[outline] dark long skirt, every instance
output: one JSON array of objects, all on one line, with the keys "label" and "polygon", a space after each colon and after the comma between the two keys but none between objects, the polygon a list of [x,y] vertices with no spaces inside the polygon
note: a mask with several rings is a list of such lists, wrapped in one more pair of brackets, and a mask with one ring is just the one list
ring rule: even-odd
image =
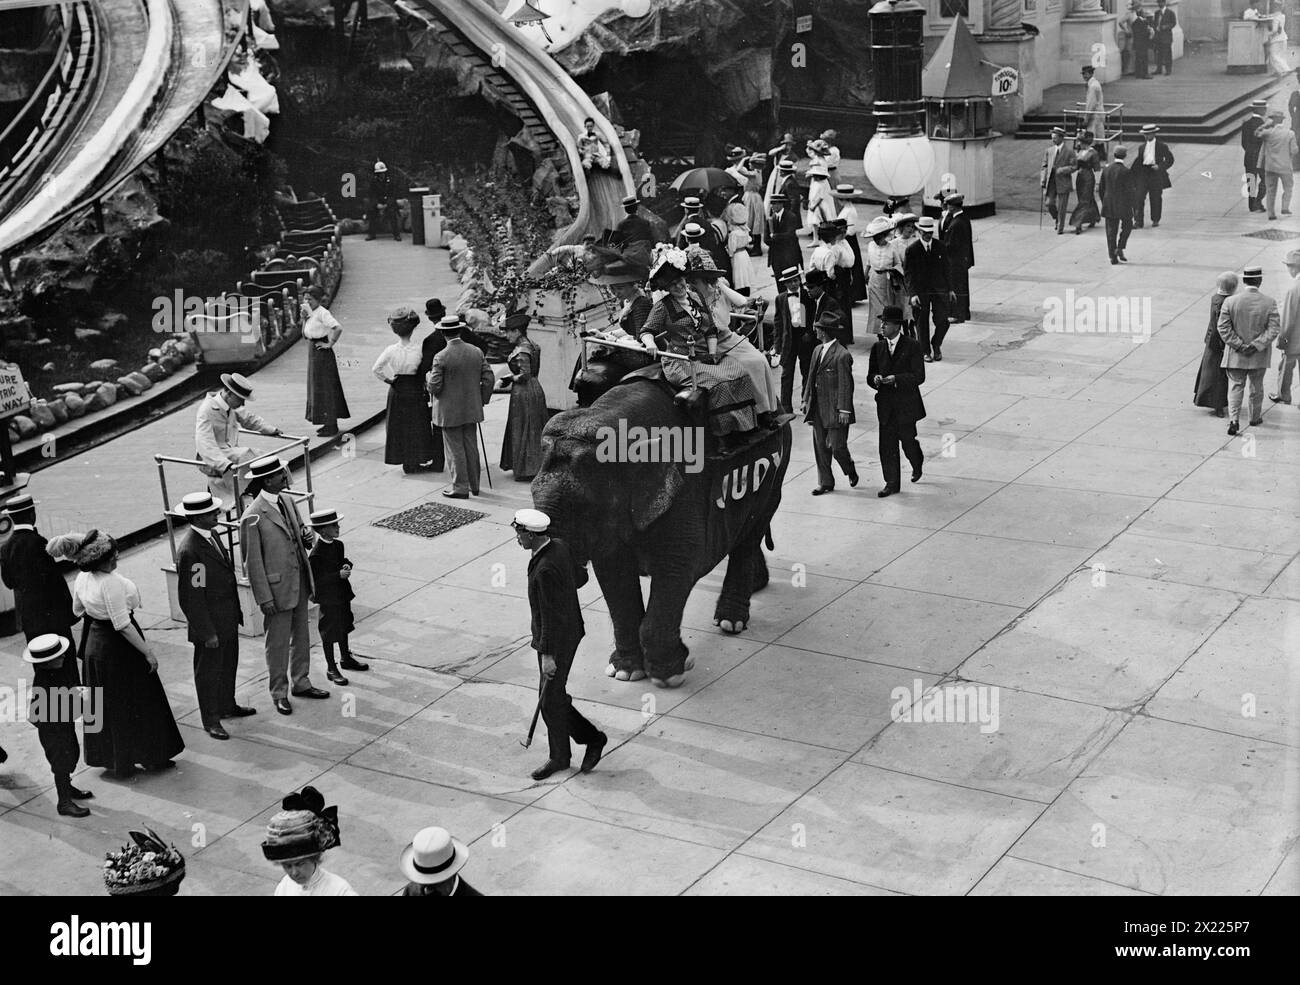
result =
[{"label": "dark long skirt", "polygon": [[950,313],[950,318],[968,321],[971,317],[970,306],[969,268],[963,260],[950,264],[950,283],[956,300]]},{"label": "dark long skirt", "polygon": [[842,314],[840,331],[837,336],[838,341],[846,347],[852,344],[854,340],[853,323],[853,303],[854,286],[850,268],[837,268],[836,275],[831,284],[831,291],[841,307]]},{"label": "dark long skirt", "polygon": [[428,400],[422,379],[416,374],[403,374],[395,377],[390,389],[387,403],[385,464],[400,464],[410,470],[432,459],[440,470],[443,455],[441,443],[434,445]]},{"label": "dark long skirt", "polygon": [[308,365],[306,418],[314,425],[335,425],[338,419],[351,417],[342,386],[333,349],[316,349],[315,340],[306,340],[310,347]]},{"label": "dark long skirt", "polygon": [[1095,194],[1096,179],[1094,173],[1090,169],[1084,168],[1077,173],[1075,187],[1077,198],[1077,204],[1069,219],[1070,224],[1077,227],[1087,224],[1095,225],[1101,220]]},{"label": "dark long skirt", "polygon": [[84,729],[84,758],[87,765],[128,773],[134,765],[160,766],[183,751],[184,746],[158,672],[151,672],[146,659],[107,621],[90,619],[83,639],[85,683],[98,694],[100,719],[98,732]]},{"label": "dark long skirt", "polygon": [[526,382],[514,384],[511,391],[505,435],[503,439],[500,466],[504,470],[513,470],[515,481],[530,481],[540,469],[543,456],[541,444],[542,431],[548,417],[545,394],[536,377],[530,377]]},{"label": "dark long skirt", "polygon": [[867,300],[867,293],[866,280],[861,250],[857,235],[850,235],[845,238],[854,256],[852,290],[852,298],[855,302]]},{"label": "dark long skirt", "polygon": [[1205,345],[1201,362],[1195,382],[1194,399],[1195,406],[1218,410],[1228,407],[1228,397],[1229,381],[1225,370],[1220,367],[1223,356],[1223,344],[1220,339],[1217,350],[1211,341]]}]

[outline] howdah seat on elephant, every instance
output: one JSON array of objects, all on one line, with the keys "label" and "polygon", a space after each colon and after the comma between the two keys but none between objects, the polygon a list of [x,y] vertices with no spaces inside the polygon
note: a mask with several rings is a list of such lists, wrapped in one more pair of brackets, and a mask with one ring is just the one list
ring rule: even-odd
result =
[{"label": "howdah seat on elephant", "polygon": [[[606,673],[626,681],[649,676],[658,686],[680,685],[689,666],[687,649],[681,638],[681,617],[692,587],[725,557],[729,561],[713,618],[726,632],[741,632],[748,624],[750,596],[769,580],[762,545],[779,502],[791,446],[790,424],[757,432],[752,440],[724,456],[705,453],[706,428],[673,400],[673,389],[641,369],[625,376],[607,363],[590,359],[583,375],[605,390],[588,405],[557,414],[543,432],[544,462],[532,485],[533,504],[552,518],[552,533],[569,543],[577,564],[591,563],[613,621],[615,644]],[[649,600],[643,598],[640,576],[650,576]]]}]

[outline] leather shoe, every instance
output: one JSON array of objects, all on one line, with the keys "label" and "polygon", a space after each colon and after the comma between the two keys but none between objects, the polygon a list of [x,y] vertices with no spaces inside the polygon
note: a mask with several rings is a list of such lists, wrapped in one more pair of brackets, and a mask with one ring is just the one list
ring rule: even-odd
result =
[{"label": "leather shoe", "polygon": [[290,692],[294,697],[316,699],[326,699],[330,697],[330,692],[316,687],[311,687],[304,690]]},{"label": "leather shoe", "polygon": [[69,784],[67,791],[71,798],[81,800],[94,799],[94,794],[89,791],[83,790]]},{"label": "leather shoe", "polygon": [[608,741],[608,736],[601,732],[597,739],[586,746],[586,751],[579,770],[585,774],[591,772],[601,759],[603,751]]},{"label": "leather shoe", "polygon": [[274,707],[281,715],[288,715],[292,714],[292,707],[289,701],[283,698],[273,700]]},{"label": "leather shoe", "polygon": [[257,714],[257,710],[251,707],[235,705],[232,709],[222,716],[228,718],[239,718],[251,716]]},{"label": "leather shoe", "polygon": [[877,496],[883,498],[899,492],[899,488],[891,485],[888,485],[878,491]]},{"label": "leather shoe", "polygon": [[941,350],[936,346],[935,346],[932,353],[933,361],[936,362],[942,361],[942,357]]},{"label": "leather shoe", "polygon": [[368,671],[370,668],[368,664],[358,661],[350,656],[345,656],[340,660],[339,665],[340,669],[345,670],[363,672]]},{"label": "leather shoe", "polygon": [[1117,258],[1113,257],[1110,260],[1111,265],[1119,265],[1119,261]]},{"label": "leather shoe", "polygon": [[1257,426],[1262,425],[1263,421],[1262,418],[1250,419],[1250,426]]},{"label": "leather shoe", "polygon": [[442,495],[447,498],[456,499],[469,499],[469,493],[459,493],[452,490],[443,490]]},{"label": "leather shoe", "polygon": [[1227,432],[1228,436],[1236,436],[1239,432],[1239,425],[1237,421],[1230,421],[1228,425]]},{"label": "leather shoe", "polygon": [[814,496],[820,496],[829,492],[833,491],[832,487],[818,486],[810,493]]},{"label": "leather shoe", "polygon": [[558,762],[552,759],[548,759],[543,765],[531,772],[531,778],[538,781],[546,779],[555,773],[569,768],[569,762]]},{"label": "leather shoe", "polygon": [[1120,261],[1125,263],[1129,262],[1124,252],[1122,250],[1117,252],[1117,256]]},{"label": "leather shoe", "polygon": [[856,487],[859,482],[859,475],[855,468],[854,470],[849,473],[849,481],[851,487]]},{"label": "leather shoe", "polygon": [[205,726],[205,731],[213,738],[219,740],[228,740],[230,737],[229,733],[219,724],[209,726]]},{"label": "leather shoe", "polygon": [[930,363],[934,361],[933,356],[929,353],[925,353],[923,356],[923,362]]},{"label": "leather shoe", "polygon": [[60,800],[57,804],[57,812],[59,815],[77,818],[83,818],[89,816],[91,812],[86,808],[71,800]]},{"label": "leather shoe", "polygon": [[329,667],[326,675],[328,680],[333,683],[340,686],[347,686],[349,682],[347,678],[335,667]]},{"label": "leather shoe", "polygon": [[913,468],[911,476],[911,482],[918,482],[922,476],[922,465],[918,465]]}]

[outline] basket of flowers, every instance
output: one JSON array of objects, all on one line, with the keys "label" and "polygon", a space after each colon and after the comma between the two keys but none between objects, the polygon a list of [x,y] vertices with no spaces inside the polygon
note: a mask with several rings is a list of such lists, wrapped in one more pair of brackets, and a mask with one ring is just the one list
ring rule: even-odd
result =
[{"label": "basket of flowers", "polygon": [[185,876],[185,860],[174,845],[168,845],[153,831],[147,828],[143,831],[129,831],[132,842],[116,852],[105,853],[104,880],[110,896],[174,896]]}]

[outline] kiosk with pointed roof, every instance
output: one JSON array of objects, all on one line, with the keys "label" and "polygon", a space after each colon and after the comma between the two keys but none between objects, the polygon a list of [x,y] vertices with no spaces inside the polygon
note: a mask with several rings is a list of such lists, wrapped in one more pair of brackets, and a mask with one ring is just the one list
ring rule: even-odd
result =
[{"label": "kiosk with pointed roof", "polygon": [[981,50],[963,18],[957,16],[923,71],[922,88],[926,118],[926,131],[934,151],[935,165],[924,191],[925,210],[934,213],[940,191],[955,188],[963,193],[967,214],[993,214],[993,141],[1002,134],[992,129],[994,75],[999,68],[981,59]]}]

